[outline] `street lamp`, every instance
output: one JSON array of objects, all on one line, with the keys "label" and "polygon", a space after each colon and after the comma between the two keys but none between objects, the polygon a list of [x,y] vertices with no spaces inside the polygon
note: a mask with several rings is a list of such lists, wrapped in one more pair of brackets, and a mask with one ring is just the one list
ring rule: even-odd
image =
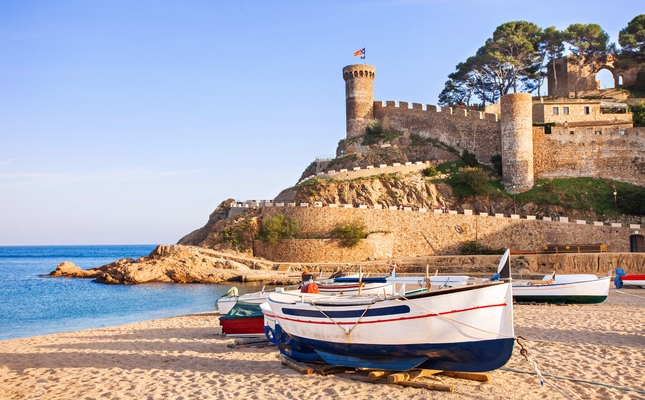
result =
[{"label": "street lamp", "polygon": [[516,197],[515,197],[516,195],[515,190],[516,186],[514,185],[512,185],[513,194],[514,210],[514,214],[517,214],[516,209]]},{"label": "street lamp", "polygon": [[613,192],[615,203],[615,217],[617,223],[617,191],[616,188]]}]

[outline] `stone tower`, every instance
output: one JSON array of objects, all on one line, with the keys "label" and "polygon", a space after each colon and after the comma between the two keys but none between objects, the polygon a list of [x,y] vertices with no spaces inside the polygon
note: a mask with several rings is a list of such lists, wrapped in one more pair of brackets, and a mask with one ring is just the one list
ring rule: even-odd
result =
[{"label": "stone tower", "polygon": [[345,81],[346,103],[346,138],[364,134],[367,121],[373,117],[374,96],[373,95],[373,84],[375,77],[375,67],[363,64],[356,64],[347,66],[343,68],[343,77]]},{"label": "stone tower", "polygon": [[526,191],[532,188],[534,184],[533,146],[532,129],[532,96],[527,93],[518,93],[501,96],[501,153],[503,165],[503,173],[502,184],[509,193],[517,193]]}]

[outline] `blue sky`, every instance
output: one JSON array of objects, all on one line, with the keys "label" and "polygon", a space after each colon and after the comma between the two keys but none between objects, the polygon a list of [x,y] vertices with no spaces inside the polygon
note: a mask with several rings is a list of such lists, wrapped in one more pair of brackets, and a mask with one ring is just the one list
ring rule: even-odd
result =
[{"label": "blue sky", "polygon": [[325,1],[23,1],[1,0],[0,5],[0,245],[175,243],[180,237],[203,225],[217,205],[225,199],[272,199],[283,189],[295,184],[304,168],[318,155],[332,154],[345,133],[344,86],[341,71],[344,66],[362,61],[351,54],[366,46],[368,64],[376,66],[375,99],[435,104],[448,74],[481,46],[499,24],[510,21],[525,20],[562,29],[572,23],[598,23],[617,42],[618,32],[635,16],[645,11],[642,1],[627,0],[610,7],[605,1],[357,1],[353,0]]}]

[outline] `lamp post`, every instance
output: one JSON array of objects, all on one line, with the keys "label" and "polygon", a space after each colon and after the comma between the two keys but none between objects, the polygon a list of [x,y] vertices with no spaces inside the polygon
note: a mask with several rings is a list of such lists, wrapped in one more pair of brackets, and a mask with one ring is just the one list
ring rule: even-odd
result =
[{"label": "lamp post", "polygon": [[614,190],[613,192],[615,203],[615,216],[616,222],[618,222],[617,219],[617,190]]},{"label": "lamp post", "polygon": [[516,186],[514,185],[512,185],[513,194],[514,210],[514,214],[517,214],[516,209],[516,195],[515,190]]}]

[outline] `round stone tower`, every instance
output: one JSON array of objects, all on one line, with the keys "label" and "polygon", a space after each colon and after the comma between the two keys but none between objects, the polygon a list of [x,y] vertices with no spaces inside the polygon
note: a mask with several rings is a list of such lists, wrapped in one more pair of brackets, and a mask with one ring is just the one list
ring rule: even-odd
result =
[{"label": "round stone tower", "polygon": [[534,184],[533,146],[532,129],[532,96],[527,93],[517,93],[503,96],[500,101],[501,111],[501,153],[503,165],[503,173],[502,184],[509,193],[517,193],[526,191],[532,188]]},{"label": "round stone tower", "polygon": [[346,103],[346,137],[348,138],[364,134],[367,121],[373,117],[373,84],[375,77],[375,67],[363,64],[356,64],[347,66],[343,68],[343,77],[345,81]]}]

